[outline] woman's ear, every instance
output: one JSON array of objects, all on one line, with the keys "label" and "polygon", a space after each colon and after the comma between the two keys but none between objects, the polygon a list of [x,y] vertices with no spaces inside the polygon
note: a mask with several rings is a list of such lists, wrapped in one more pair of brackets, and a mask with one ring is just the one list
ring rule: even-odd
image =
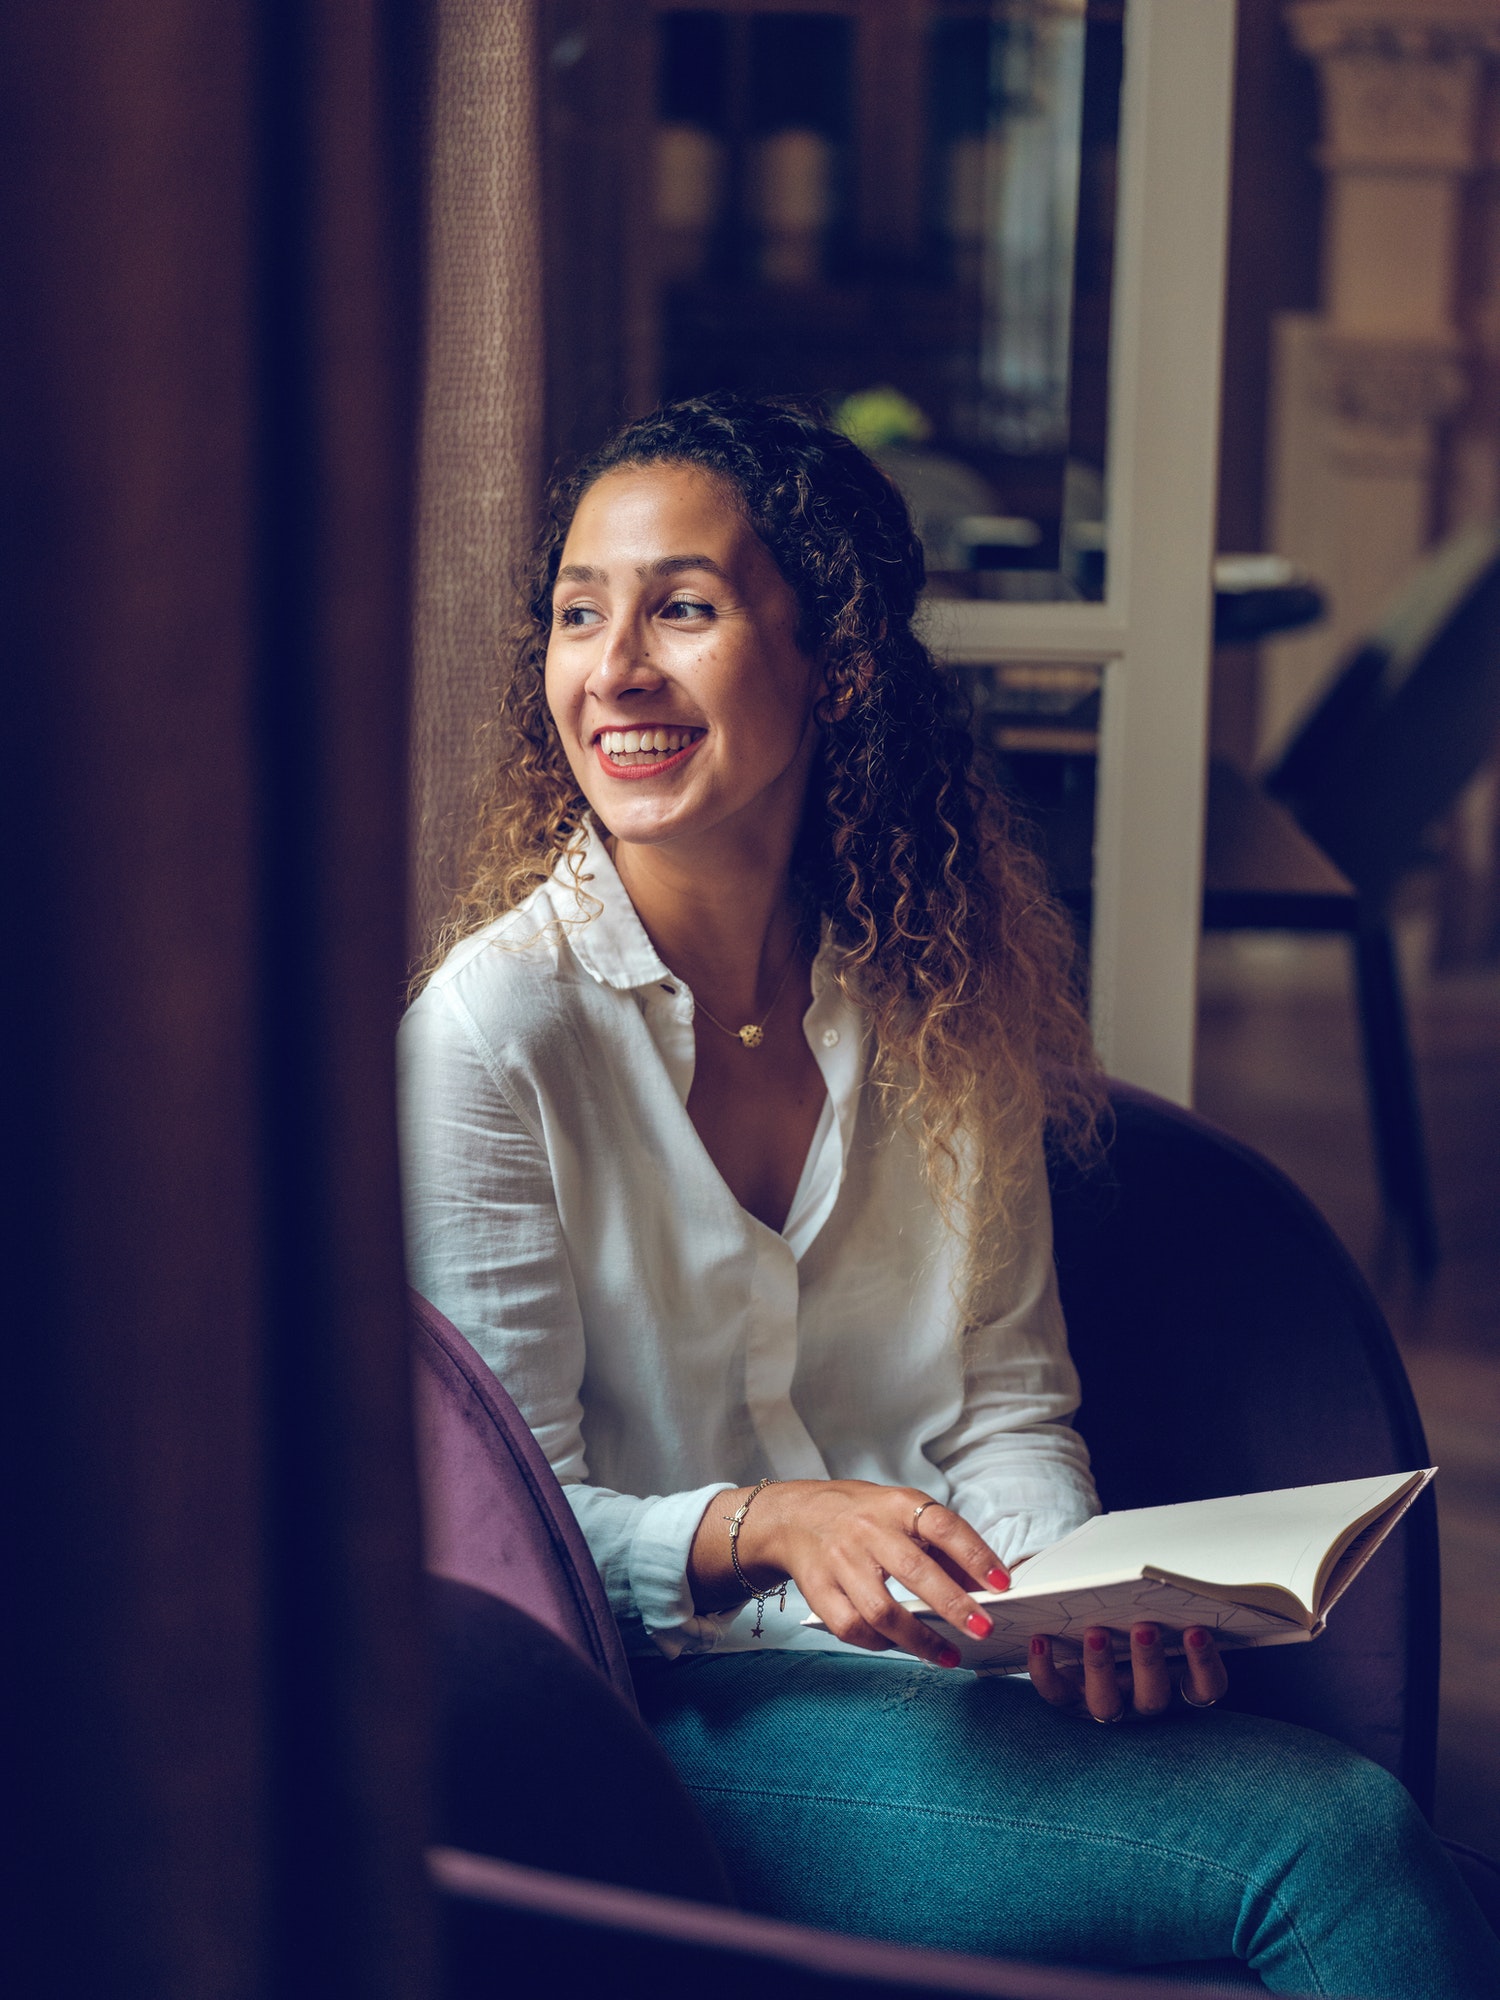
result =
[{"label": "woman's ear", "polygon": [[818,720],[824,724],[842,721],[853,706],[857,692],[855,676],[847,662],[830,668],[826,650],[818,655],[814,683],[814,712]]}]

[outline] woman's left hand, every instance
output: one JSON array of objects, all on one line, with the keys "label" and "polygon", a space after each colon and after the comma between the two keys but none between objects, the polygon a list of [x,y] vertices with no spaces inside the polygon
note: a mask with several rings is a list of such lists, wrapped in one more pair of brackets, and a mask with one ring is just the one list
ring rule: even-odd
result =
[{"label": "woman's left hand", "polygon": [[1132,1627],[1129,1664],[1115,1662],[1111,1633],[1099,1627],[1085,1631],[1081,1665],[1056,1663],[1050,1638],[1038,1637],[1031,1640],[1030,1677],[1038,1693],[1053,1706],[1090,1715],[1099,1722],[1116,1722],[1130,1715],[1149,1718],[1163,1714],[1172,1704],[1176,1692],[1188,1706],[1210,1707],[1226,1692],[1227,1673],[1212,1633],[1205,1627],[1190,1628],[1183,1634],[1184,1655],[1179,1674],[1168,1660],[1162,1630],[1156,1624],[1142,1623]]}]

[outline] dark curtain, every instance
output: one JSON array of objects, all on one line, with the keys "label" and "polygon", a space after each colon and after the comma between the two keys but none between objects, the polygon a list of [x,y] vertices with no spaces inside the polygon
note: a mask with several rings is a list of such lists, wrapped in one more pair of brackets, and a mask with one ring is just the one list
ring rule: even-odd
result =
[{"label": "dark curtain", "polygon": [[7,1992],[150,2000],[422,1995],[427,1989],[423,1697],[391,1080],[391,1038],[403,985],[409,505],[417,289],[415,127],[422,63],[414,8],[355,0],[10,0],[0,14],[0,274],[5,687],[0,773],[5,892],[5,1358],[0,1390],[0,1725]]}]

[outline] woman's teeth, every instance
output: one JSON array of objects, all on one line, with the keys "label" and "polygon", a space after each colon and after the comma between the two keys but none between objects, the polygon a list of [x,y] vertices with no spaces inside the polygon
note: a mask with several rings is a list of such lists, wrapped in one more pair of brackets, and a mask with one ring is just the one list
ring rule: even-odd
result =
[{"label": "woman's teeth", "polygon": [[603,753],[612,761],[624,764],[636,764],[659,761],[664,757],[676,754],[701,734],[698,729],[640,729],[602,731],[598,740]]}]

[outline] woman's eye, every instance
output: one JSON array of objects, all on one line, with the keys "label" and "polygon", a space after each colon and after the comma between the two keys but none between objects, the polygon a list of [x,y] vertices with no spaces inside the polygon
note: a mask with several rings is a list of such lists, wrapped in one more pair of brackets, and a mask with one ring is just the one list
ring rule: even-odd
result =
[{"label": "woman's eye", "polygon": [[663,616],[671,618],[709,617],[713,615],[713,607],[704,601],[680,598],[669,601],[663,608]]},{"label": "woman's eye", "polygon": [[575,604],[557,607],[555,612],[556,622],[563,627],[579,628],[598,618],[600,614],[592,607]]}]

